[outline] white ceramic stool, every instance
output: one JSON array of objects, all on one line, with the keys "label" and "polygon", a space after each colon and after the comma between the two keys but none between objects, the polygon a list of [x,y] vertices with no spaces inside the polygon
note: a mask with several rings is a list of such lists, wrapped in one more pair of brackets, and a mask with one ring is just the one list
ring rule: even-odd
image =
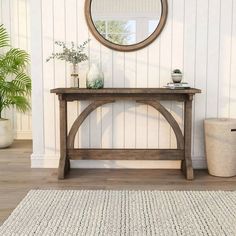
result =
[{"label": "white ceramic stool", "polygon": [[209,173],[210,174],[215,176],[224,177],[229,177],[236,176],[236,119],[206,119],[204,122],[205,133],[206,155]]}]

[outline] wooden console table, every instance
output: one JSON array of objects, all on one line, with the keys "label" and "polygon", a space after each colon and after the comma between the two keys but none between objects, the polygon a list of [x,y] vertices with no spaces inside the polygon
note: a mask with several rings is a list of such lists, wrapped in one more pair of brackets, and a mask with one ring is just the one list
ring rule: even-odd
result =
[{"label": "wooden console table", "polygon": [[[193,96],[197,93],[201,93],[201,91],[197,89],[192,89],[174,90],[163,88],[123,88],[101,89],[97,90],[74,88],[59,88],[51,90],[51,93],[55,93],[59,96],[60,114],[60,159],[58,171],[58,179],[64,179],[65,175],[70,169],[70,160],[181,160],[181,168],[187,179],[191,181],[194,177],[191,156],[191,141],[192,119],[192,106]],[[140,103],[152,106],[162,114],[171,126],[176,136],[177,142],[177,149],[80,149],[75,149],[74,144],[76,133],[83,122],[89,115],[92,111],[105,104],[114,102],[118,100],[131,100]],[[184,135],[182,132],[177,122],[168,110],[159,102],[164,100],[167,101],[180,101],[184,102]],[[78,101],[82,101],[84,100],[91,101],[90,105],[85,108],[74,122],[69,132],[67,130],[67,102]]]}]

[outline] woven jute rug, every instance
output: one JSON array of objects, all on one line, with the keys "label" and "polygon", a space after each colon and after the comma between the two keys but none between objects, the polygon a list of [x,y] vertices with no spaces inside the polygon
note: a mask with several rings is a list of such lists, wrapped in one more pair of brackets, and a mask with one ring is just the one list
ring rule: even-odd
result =
[{"label": "woven jute rug", "polygon": [[148,235],[169,236],[186,236],[200,236],[204,235],[211,236],[236,236],[236,192],[186,192],[164,191],[80,191],[32,190],[28,194],[0,228],[0,235],[13,236],[41,235],[45,236],[58,235],[77,235],[82,236],[86,235],[91,236],[95,235],[110,236],[137,235],[144,236]]}]

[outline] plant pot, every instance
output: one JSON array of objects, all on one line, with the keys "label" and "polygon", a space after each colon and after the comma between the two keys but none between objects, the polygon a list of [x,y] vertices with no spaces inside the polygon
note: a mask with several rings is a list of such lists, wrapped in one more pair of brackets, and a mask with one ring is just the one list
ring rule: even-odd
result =
[{"label": "plant pot", "polygon": [[171,74],[172,78],[172,81],[175,83],[180,83],[181,82],[183,78],[183,74],[181,73],[182,74],[178,73],[173,73]]},{"label": "plant pot", "polygon": [[6,119],[0,119],[0,148],[5,148],[10,146],[13,142],[14,138],[13,131],[10,120]]},{"label": "plant pot", "polygon": [[104,75],[103,73],[96,64],[92,64],[92,65],[87,75],[86,82],[86,87],[90,89],[100,89],[104,87]]},{"label": "plant pot", "polygon": [[236,132],[234,131],[236,127],[236,119],[220,118],[211,118],[204,121],[205,140],[206,150],[206,156],[208,167],[209,174],[220,177],[231,177],[236,176]]}]

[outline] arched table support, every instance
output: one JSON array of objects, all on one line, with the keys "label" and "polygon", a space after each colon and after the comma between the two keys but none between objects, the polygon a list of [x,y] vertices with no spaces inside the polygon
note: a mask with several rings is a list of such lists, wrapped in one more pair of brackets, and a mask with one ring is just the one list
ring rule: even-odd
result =
[{"label": "arched table support", "polygon": [[[173,90],[162,88],[151,89],[145,88],[127,89],[117,88],[93,90],[73,88],[60,88],[51,90],[52,93],[56,93],[58,95],[60,104],[60,158],[58,172],[58,178],[63,180],[70,167],[70,160],[181,160],[181,167],[183,172],[188,180],[192,180],[194,178],[192,165],[191,154],[192,104],[193,96],[201,91],[197,89]],[[177,142],[177,149],[82,149],[84,148],[74,149],[74,143],[76,134],[80,126],[92,111],[105,104],[122,100],[134,101],[152,106],[162,114],[171,126],[176,136]],[[74,101],[85,101],[83,100],[91,101],[91,104],[86,108],[84,110],[75,121],[69,133],[67,131],[67,103]],[[171,114],[159,101],[179,101],[184,102],[184,136],[177,122]]]},{"label": "arched table support", "polygon": [[177,142],[177,147],[180,149],[184,149],[184,137],[180,128],[177,122],[169,111],[162,105],[161,105],[159,101],[151,100],[139,100],[141,101],[136,101],[136,102],[145,104],[151,106],[161,113],[163,116],[165,118],[172,128],[175,134]]},{"label": "arched table support", "polygon": [[67,144],[68,148],[72,149],[74,148],[74,144],[76,133],[78,132],[79,128],[87,117],[95,110],[99,107],[106,104],[115,102],[113,101],[94,101],[83,110],[83,111],[78,117],[73,124],[71,128],[69,133],[68,138]]}]

